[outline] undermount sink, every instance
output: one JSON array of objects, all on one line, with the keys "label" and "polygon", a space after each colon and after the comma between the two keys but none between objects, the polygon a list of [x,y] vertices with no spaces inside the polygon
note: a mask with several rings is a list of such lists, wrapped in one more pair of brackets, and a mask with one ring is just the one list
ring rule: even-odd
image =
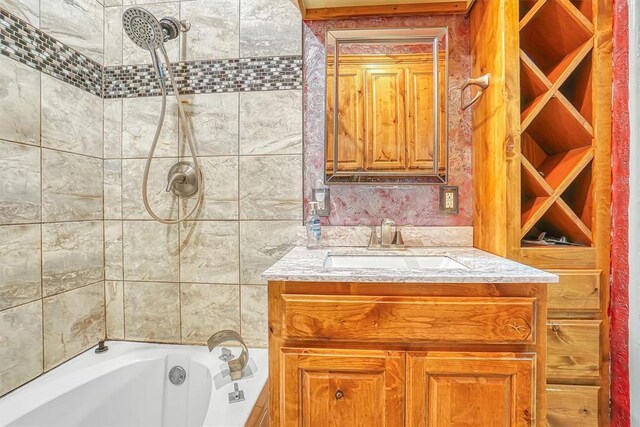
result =
[{"label": "undermount sink", "polygon": [[324,263],[324,268],[354,268],[411,270],[420,269],[468,269],[467,267],[446,256],[395,256],[373,255],[328,255]]}]

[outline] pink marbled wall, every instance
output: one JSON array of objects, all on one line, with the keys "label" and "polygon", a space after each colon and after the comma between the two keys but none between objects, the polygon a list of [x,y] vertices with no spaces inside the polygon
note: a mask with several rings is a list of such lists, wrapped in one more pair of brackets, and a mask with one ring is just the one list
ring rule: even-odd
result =
[{"label": "pink marbled wall", "polygon": [[458,215],[440,215],[439,210],[439,186],[427,185],[380,186],[370,185],[331,185],[332,212],[329,218],[324,219],[324,223],[334,225],[375,225],[384,217],[392,218],[399,224],[408,224],[424,226],[445,225],[451,226],[472,224],[472,172],[471,115],[460,111],[461,104],[459,87],[470,74],[471,62],[469,51],[469,21],[463,16],[427,16],[364,18],[323,21],[305,21],[303,30],[304,80],[304,144],[305,206],[311,197],[311,189],[316,180],[322,177],[324,160],[325,120],[325,36],[328,29],[385,27],[390,28],[423,27],[449,27],[449,154],[449,185],[459,186],[460,202]]}]

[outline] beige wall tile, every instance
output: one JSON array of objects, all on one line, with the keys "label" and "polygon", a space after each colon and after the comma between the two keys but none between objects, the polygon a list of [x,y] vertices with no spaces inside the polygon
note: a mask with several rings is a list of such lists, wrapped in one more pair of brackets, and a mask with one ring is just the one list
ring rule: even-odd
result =
[{"label": "beige wall tile", "polygon": [[[203,206],[199,209],[195,219],[200,220],[229,220],[238,219],[238,156],[225,156],[223,157],[203,157],[199,158],[200,164],[204,178],[205,196]],[[197,201],[196,197],[181,200],[181,216],[185,216],[190,212]],[[192,162],[191,158],[183,158],[187,161]]]},{"label": "beige wall tile", "polygon": [[246,156],[240,157],[240,218],[249,220],[282,219],[302,219],[302,155],[297,155],[285,156]]},{"label": "beige wall tile", "polygon": [[104,286],[103,281],[95,284],[43,299],[44,309],[44,361],[46,371],[89,348],[105,337],[104,312]]},{"label": "beige wall tile", "polygon": [[121,171],[122,161],[120,160],[110,159],[104,161],[104,219],[122,219],[122,175]]},{"label": "beige wall tile", "polygon": [[0,396],[23,384],[42,373],[43,369],[43,344],[42,321],[42,301],[40,300],[0,312],[0,362]]},{"label": "beige wall tile", "polygon": [[186,56],[182,58],[188,60],[209,59],[237,58],[239,54],[239,0],[218,0],[214,2],[207,0],[197,0],[181,3],[181,19],[188,19],[191,23],[191,29],[186,35]]},{"label": "beige wall tile", "polygon": [[129,282],[124,282],[125,323],[125,337],[129,340],[139,340],[161,342],[180,342],[180,322],[179,283]]},{"label": "beige wall tile", "polygon": [[35,27],[39,27],[40,4],[40,0],[0,0],[0,6],[12,14],[24,20]]},{"label": "beige wall tile", "polygon": [[123,270],[123,234],[122,230],[123,224],[121,221],[104,221],[105,255],[105,280],[123,280],[124,271]]},{"label": "beige wall tile", "polygon": [[50,150],[42,150],[42,166],[43,184],[42,199],[43,221],[85,220],[102,219],[103,215],[103,160]]},{"label": "beige wall tile", "polygon": [[106,319],[106,338],[109,339],[120,340],[124,339],[124,296],[123,281],[105,281],[105,299],[106,305],[105,309]]},{"label": "beige wall tile", "polygon": [[299,10],[290,0],[241,0],[240,25],[240,57],[267,56],[300,55],[302,43],[302,22]]},{"label": "beige wall tile", "polygon": [[125,221],[123,225],[124,247],[124,266],[125,280],[172,281],[176,283],[179,279],[178,274],[179,270],[178,225],[166,225],[150,221]]},{"label": "beige wall tile", "polygon": [[104,279],[103,227],[101,221],[92,221],[90,222],[72,222],[43,224],[42,228],[43,286],[43,295],[47,296],[81,287]]},{"label": "beige wall tile", "polygon": [[122,157],[122,107],[123,101],[120,99],[104,99],[104,145],[103,153],[105,159],[109,159],[113,158],[118,159]]},{"label": "beige wall tile", "polygon": [[[288,90],[283,91],[249,92],[240,94],[240,155],[287,154],[302,154],[302,90]],[[269,114],[263,113],[269,110]]]},{"label": "beige wall tile", "polygon": [[39,148],[8,142],[0,141],[0,224],[9,224],[33,222],[39,222],[41,218],[41,186],[40,153]]},{"label": "beige wall tile", "polygon": [[[15,141],[35,145],[40,145],[40,72],[5,56],[1,54],[0,59],[0,108],[2,112],[2,120],[0,120],[0,139]],[[29,14],[29,8],[23,8],[12,2],[14,8],[19,8]],[[0,1],[0,6],[4,7],[3,1]]]},{"label": "beige wall tile", "polygon": [[[184,105],[185,113],[189,120],[198,156],[238,155],[238,107],[239,93],[215,93],[213,94],[199,94],[195,96],[186,96],[182,98],[189,102]],[[185,150],[187,140],[183,133],[181,140],[182,155],[189,156],[191,151]]]},{"label": "beige wall tile", "polygon": [[238,223],[230,221],[198,221],[182,223],[180,234],[181,241],[180,278],[181,282],[195,282],[238,283],[239,278],[238,273],[239,264],[238,253]]},{"label": "beige wall tile", "polygon": [[103,149],[103,99],[43,73],[42,78],[42,146],[97,157],[102,157]]},{"label": "beige wall tile", "polygon": [[[122,154],[123,158],[147,158],[150,149],[160,116],[161,108],[161,97],[143,97],[139,98],[123,99],[123,115]],[[163,126],[154,155],[156,157],[174,157],[178,155],[178,120],[176,104],[174,98],[169,96]],[[141,47],[136,49],[142,51]]]},{"label": "beige wall tile", "polygon": [[41,236],[40,225],[22,225],[0,226],[0,310],[2,310],[32,301],[41,297]]},{"label": "beige wall tile", "polygon": [[[177,158],[154,158],[151,164],[147,187],[149,203],[153,211],[162,218],[173,219],[178,219],[178,207],[177,197],[166,191],[167,181],[167,175],[170,169],[178,160]],[[146,160],[140,159],[123,159],[122,164],[122,192],[123,218],[128,219],[142,219],[149,220],[153,219],[144,207],[142,196],[142,188],[144,171]]]},{"label": "beige wall tile", "polygon": [[259,276],[269,267],[289,251],[295,244],[297,237],[297,227],[301,223],[298,221],[241,221],[240,226],[240,284],[262,284],[267,283]]},{"label": "beige wall tile", "polygon": [[103,63],[103,6],[95,0],[76,0],[72,1],[60,0],[41,0],[40,9],[40,28],[47,34],[79,51],[101,64]]},{"label": "beige wall tile", "polygon": [[267,314],[268,310],[267,293],[267,286],[255,286],[241,285],[241,325],[242,335],[247,345],[253,347],[266,347],[268,344],[268,321]]},{"label": "beige wall tile", "polygon": [[182,343],[205,344],[210,336],[223,329],[240,330],[239,285],[202,284],[181,283]]},{"label": "beige wall tile", "polygon": [[[111,66],[122,65],[123,59],[123,37],[126,37],[123,32],[122,19],[122,15],[123,11],[122,7],[105,7],[104,34],[105,34],[104,43],[104,66]],[[121,6],[121,0],[120,5],[116,4],[115,6]],[[109,6],[108,4],[104,6]]]}]

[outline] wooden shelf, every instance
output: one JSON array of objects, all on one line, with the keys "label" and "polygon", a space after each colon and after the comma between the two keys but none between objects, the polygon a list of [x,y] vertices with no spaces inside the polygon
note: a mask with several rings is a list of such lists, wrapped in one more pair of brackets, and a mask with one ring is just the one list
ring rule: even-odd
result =
[{"label": "wooden shelf", "polygon": [[558,98],[552,97],[524,131],[548,154],[553,154],[570,150],[576,148],[588,146],[592,145],[592,136],[585,124],[586,122],[572,114]]},{"label": "wooden shelf", "polygon": [[547,232],[548,235],[556,237],[564,236],[572,242],[582,244],[586,246],[591,246],[593,237],[591,231],[569,207],[562,199],[559,199],[549,208],[531,230],[528,235],[535,236],[542,232]]},{"label": "wooden shelf", "polygon": [[593,168],[591,161],[578,175],[563,193],[561,196],[562,199],[580,219],[587,227],[591,228],[593,220],[593,199],[592,195],[593,191],[593,184],[592,180]]},{"label": "wooden shelf", "polygon": [[593,22],[593,4],[592,0],[571,0],[571,4],[587,19],[591,22]]},{"label": "wooden shelf", "polygon": [[520,51],[520,87],[521,113],[525,117],[533,113],[537,104],[541,103],[548,91],[551,85],[549,81],[532,62],[525,53]]},{"label": "wooden shelf", "polygon": [[581,20],[579,14],[571,12],[572,5],[561,0],[545,1],[520,31],[520,47],[538,67],[546,75],[553,81],[560,75],[562,71],[570,65],[572,58],[580,53],[580,49],[593,37],[593,29],[586,20]]},{"label": "wooden shelf", "polygon": [[521,152],[521,237],[536,236],[543,231],[554,237],[566,236],[570,241],[590,246],[593,242],[592,227],[592,164],[594,157],[593,140],[592,83],[593,41],[592,0],[531,0],[520,2],[520,62]]},{"label": "wooden shelf", "polygon": [[467,13],[473,4],[475,0],[294,0],[301,12],[303,19],[308,20],[324,20],[366,16],[412,15],[421,14],[440,14]]},{"label": "wooden shelf", "polygon": [[563,95],[575,108],[580,114],[589,124],[593,125],[592,96],[592,53],[589,53],[581,62],[575,70],[560,87],[560,91]]}]

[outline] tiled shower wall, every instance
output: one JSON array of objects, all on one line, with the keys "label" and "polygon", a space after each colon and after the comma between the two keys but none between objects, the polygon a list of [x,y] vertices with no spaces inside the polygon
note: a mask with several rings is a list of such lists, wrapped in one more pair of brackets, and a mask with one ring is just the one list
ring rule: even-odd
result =
[{"label": "tiled shower wall", "polygon": [[[48,61],[48,74],[0,54],[0,396],[63,362],[96,343],[105,334],[104,309],[103,195],[102,157],[103,135],[103,98],[50,76],[64,72],[52,61]],[[24,20],[97,62],[93,64],[100,69],[103,53],[103,6],[94,0],[71,2],[60,0],[0,0],[0,7]]]},{"label": "tiled shower wall", "polygon": [[[266,285],[259,274],[291,246],[302,218],[302,162],[301,25],[298,11],[286,0],[248,0],[164,2],[129,0],[0,0],[6,22],[0,44],[0,249],[0,396],[86,349],[103,337],[143,341],[203,343],[209,335],[222,328],[239,329],[251,346],[266,345]],[[171,15],[191,20],[191,33],[167,45],[172,61],[180,61],[178,80],[206,179],[206,203],[196,220],[182,225],[162,225],[150,219],[140,201],[142,170],[159,114],[160,99],[143,71],[149,55],[124,37],[120,20],[123,9],[135,2],[159,16]],[[176,161],[189,156],[178,121],[175,101],[170,100],[165,125],[152,167],[149,190],[152,206],[163,216],[185,215],[193,200],[182,206],[164,190],[167,170]],[[219,81],[219,69],[229,70],[235,81]]]},{"label": "tiled shower wall", "polygon": [[[124,96],[116,86],[112,93],[120,99],[105,99],[104,166],[107,336],[114,339],[203,344],[211,334],[226,327],[240,331],[250,346],[266,346],[266,285],[259,274],[291,247],[302,219],[302,91],[286,77],[283,85],[262,79],[260,70],[272,74],[281,64],[301,63],[301,23],[299,13],[289,0],[188,0],[168,2],[145,1],[143,6],[159,17],[170,15],[191,21],[191,30],[180,40],[166,43],[172,61],[195,61],[212,72],[191,73],[202,81],[189,87],[210,87],[198,94],[191,90],[182,98],[205,176],[206,202],[196,220],[180,225],[164,225],[152,220],[144,208],[141,197],[142,173],[162,104],[149,79],[150,67],[125,67],[150,62],[148,52],[137,47],[122,33],[121,16],[129,1],[122,6],[120,1],[108,1],[105,10],[105,62],[107,72],[127,72],[139,75],[137,86],[124,88]],[[161,216],[174,218],[191,210],[193,199],[181,206],[165,190],[167,173],[172,164],[182,159],[189,160],[190,153],[185,143],[184,130],[179,126],[175,101],[170,97],[165,124],[151,169],[149,191],[152,208]],[[236,82],[217,82],[216,67],[230,68],[239,75]],[[249,64],[256,69],[242,74],[242,64]],[[253,80],[263,81],[256,86],[246,83]]]}]

